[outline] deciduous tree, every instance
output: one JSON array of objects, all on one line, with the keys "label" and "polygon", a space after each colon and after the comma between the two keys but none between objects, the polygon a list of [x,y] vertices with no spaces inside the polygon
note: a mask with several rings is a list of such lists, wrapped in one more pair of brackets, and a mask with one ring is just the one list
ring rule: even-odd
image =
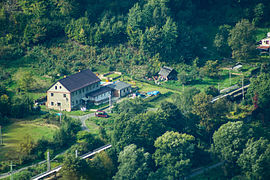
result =
[{"label": "deciduous tree", "polygon": [[270,145],[269,140],[262,138],[258,139],[260,140],[249,139],[243,152],[240,156],[237,162],[240,167],[241,167],[244,174],[250,179],[267,179],[270,175]]},{"label": "deciduous tree", "polygon": [[225,124],[224,124],[215,132],[213,136],[214,148],[215,152],[219,154],[223,160],[226,160],[232,163],[235,163],[245,147],[245,145],[247,141],[252,134],[252,131],[249,131],[248,127],[241,121],[236,121],[238,122],[229,122]]},{"label": "deciduous tree", "polygon": [[151,156],[149,153],[145,152],[143,148],[137,148],[137,146],[133,144],[130,145],[125,147],[123,151],[121,151],[118,157],[118,162],[120,163],[118,167],[118,170],[116,174],[113,178],[113,179],[118,180],[126,180],[124,179],[134,180],[147,179],[149,172],[150,174],[151,168]]},{"label": "deciduous tree", "polygon": [[232,30],[230,30],[229,38],[228,39],[228,43],[232,50],[232,57],[238,60],[247,60],[255,56],[256,52],[255,39],[255,27],[246,19],[242,19],[242,20],[238,22]]},{"label": "deciduous tree", "polygon": [[169,131],[165,132],[162,136],[158,137],[155,143],[156,150],[154,154],[154,158],[155,162],[158,167],[165,168],[169,176],[173,177],[173,179],[177,179],[184,176],[185,175],[189,172],[192,162],[191,161],[194,151],[195,145],[195,138],[191,135],[185,134],[181,134],[177,132]]}]

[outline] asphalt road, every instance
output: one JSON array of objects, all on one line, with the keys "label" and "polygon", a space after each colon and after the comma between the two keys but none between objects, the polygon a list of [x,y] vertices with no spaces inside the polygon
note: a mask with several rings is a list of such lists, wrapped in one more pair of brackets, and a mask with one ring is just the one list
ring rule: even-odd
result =
[{"label": "asphalt road", "polygon": [[84,130],[90,132],[89,128],[87,127],[85,122],[87,122],[85,121],[91,117],[94,117],[96,115],[93,113],[89,113],[91,114],[87,114],[82,116],[69,116],[69,117],[80,120],[82,124],[82,130]]}]

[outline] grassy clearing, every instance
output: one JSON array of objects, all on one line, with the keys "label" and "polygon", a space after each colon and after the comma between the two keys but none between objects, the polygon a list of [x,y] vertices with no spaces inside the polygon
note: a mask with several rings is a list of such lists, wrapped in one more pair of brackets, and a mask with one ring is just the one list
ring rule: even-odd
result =
[{"label": "grassy clearing", "polygon": [[27,67],[23,66],[19,68],[17,68],[10,66],[12,67],[8,67],[6,70],[11,76],[11,80],[6,82],[6,84],[4,81],[6,88],[10,91],[15,92],[18,90],[19,86],[18,81],[23,77],[26,72],[31,72],[33,77],[34,81],[31,87],[32,87],[27,94],[34,99],[38,99],[38,98],[46,96],[46,92],[48,88],[51,84],[51,79],[48,77],[38,75],[37,70],[32,68],[33,67]]},{"label": "grassy clearing", "polygon": [[[188,84],[183,86],[179,81],[169,81],[162,84],[162,86],[167,87],[165,88],[178,89],[179,91],[183,91],[185,88],[190,87],[196,87],[197,89],[204,90],[208,87],[211,86],[215,86],[216,88],[223,89],[231,86],[240,82],[242,77],[240,74],[242,73],[240,72],[232,72],[231,76],[231,80],[230,81],[229,75],[229,71],[227,70],[223,70],[219,72],[221,73],[220,74],[219,78],[213,78],[205,77],[201,80],[197,79],[198,80],[194,80]],[[246,76],[247,76],[251,73],[249,72],[253,69],[248,68],[244,74]]]},{"label": "grassy clearing", "polygon": [[63,112],[64,114],[74,116],[82,116],[87,114],[94,113],[94,111],[86,110],[87,111],[76,110],[75,111],[67,112]]},{"label": "grassy clearing", "polygon": [[57,128],[57,127],[53,125],[43,124],[41,122],[21,121],[17,121],[3,128],[3,136],[4,146],[0,146],[0,161],[5,160],[7,160],[8,155],[12,154],[12,153],[16,152],[18,145],[24,140],[25,136],[29,135],[30,136],[36,141],[42,138],[49,139],[53,140],[52,139],[54,133]]},{"label": "grassy clearing", "polygon": [[98,117],[93,117],[91,118],[86,121],[86,125],[89,129],[92,135],[93,134],[94,136],[98,136],[99,132],[99,126],[95,123],[95,119],[93,119]]},{"label": "grassy clearing", "polygon": [[122,76],[121,80],[128,83],[138,87],[140,92],[144,92],[155,91],[155,90],[159,91],[163,94],[168,93],[166,92],[180,93],[179,91],[168,89],[159,85],[152,84],[136,80],[132,80],[130,77],[126,76]]},{"label": "grassy clearing", "polygon": [[111,74],[110,74],[104,77],[112,78],[121,77],[121,75],[117,74],[113,74],[115,73]]},{"label": "grassy clearing", "polygon": [[176,93],[168,92],[167,93],[158,95],[158,96],[149,97],[149,100],[148,98],[144,100],[148,101],[149,105],[149,108],[158,108],[160,107],[160,103],[166,100],[167,101],[172,102],[173,100],[173,95]]},{"label": "grassy clearing", "polygon": [[256,41],[259,41],[267,36],[267,33],[270,32],[270,28],[257,28],[256,31]]},{"label": "grassy clearing", "polygon": [[110,135],[113,129],[114,116],[115,117],[118,115],[116,114],[109,113],[109,117],[107,118],[97,117],[93,117],[89,118],[86,122],[86,126],[90,129],[90,132],[96,136],[98,136],[99,132],[99,127],[103,127],[106,131],[107,134]]}]

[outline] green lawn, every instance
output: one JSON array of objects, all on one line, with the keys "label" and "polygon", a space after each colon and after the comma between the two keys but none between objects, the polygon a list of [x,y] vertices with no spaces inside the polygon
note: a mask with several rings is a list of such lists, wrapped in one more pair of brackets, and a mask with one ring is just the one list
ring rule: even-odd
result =
[{"label": "green lawn", "polygon": [[29,135],[30,136],[36,141],[42,138],[51,139],[53,138],[53,134],[57,128],[56,126],[46,124],[42,124],[37,122],[23,121],[18,121],[6,126],[2,129],[4,146],[0,146],[0,161],[4,160],[8,160],[6,159],[6,155],[10,155],[15,152],[19,144],[24,140],[25,136]]},{"label": "green lawn", "polygon": [[256,41],[259,41],[267,36],[267,33],[270,32],[270,28],[257,28],[256,31]]},{"label": "green lawn", "polygon": [[121,77],[121,75],[117,74],[113,74],[115,73],[111,74],[110,74],[104,77],[112,78]]},{"label": "green lawn", "polygon": [[[177,90],[177,89],[179,90],[175,92],[182,91],[188,87],[196,87],[197,89],[204,90],[208,87],[211,86],[215,86],[216,88],[223,89],[231,86],[240,82],[242,77],[242,76],[238,74],[242,74],[240,73],[242,72],[232,71],[231,77],[231,81],[230,83],[229,72],[228,70],[220,70],[218,78],[214,78],[204,77],[203,79],[199,80],[199,79],[191,81],[189,84],[183,86],[179,81],[168,81],[163,83],[162,86],[164,86],[164,87]],[[251,68],[246,68],[248,69],[245,69],[244,75],[247,76],[250,74]]]},{"label": "green lawn", "polygon": [[132,80],[131,78],[127,76],[123,76],[121,80],[128,83],[138,87],[140,92],[144,92],[155,91],[155,90],[159,91],[163,94],[168,93],[166,92],[180,93],[179,91],[168,89],[159,85],[152,84],[136,80]]},{"label": "green lawn", "polygon": [[87,111],[75,110],[74,111],[68,112],[64,111],[63,113],[67,115],[76,116],[81,116],[91,113],[95,112],[94,111],[86,110]]},{"label": "green lawn", "polygon": [[109,113],[109,117],[107,118],[97,117],[93,117],[89,118],[86,122],[86,126],[89,128],[91,133],[97,136],[99,133],[99,128],[100,126],[104,128],[105,128],[107,134],[109,135],[113,129],[113,120],[114,122],[113,118],[117,115],[115,114]]}]

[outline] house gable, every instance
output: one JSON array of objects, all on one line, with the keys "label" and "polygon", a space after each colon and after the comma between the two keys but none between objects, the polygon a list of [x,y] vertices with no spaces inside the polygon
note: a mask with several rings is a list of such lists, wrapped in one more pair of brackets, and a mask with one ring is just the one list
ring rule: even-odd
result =
[{"label": "house gable", "polygon": [[70,91],[66,89],[67,88],[60,83],[61,82],[57,82],[49,88],[48,92],[53,92],[66,93],[70,93]]},{"label": "house gable", "polygon": [[159,76],[165,79],[169,80],[173,79],[177,79],[177,71],[176,71],[172,68],[164,66],[160,71],[158,74],[159,74]]}]

